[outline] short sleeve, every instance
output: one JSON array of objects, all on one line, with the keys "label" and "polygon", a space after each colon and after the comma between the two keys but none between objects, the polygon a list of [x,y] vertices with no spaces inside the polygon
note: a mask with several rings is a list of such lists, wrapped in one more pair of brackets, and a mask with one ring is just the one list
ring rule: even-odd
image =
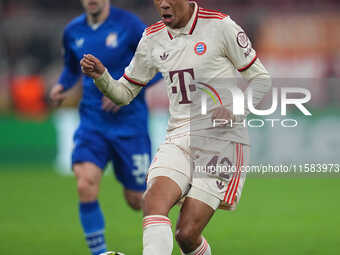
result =
[{"label": "short sleeve", "polygon": [[144,33],[142,38],[139,43],[137,49],[133,58],[129,65],[125,70],[124,78],[135,85],[144,86],[155,76],[158,71],[156,67],[152,64],[151,53],[151,47],[147,44],[151,43]]},{"label": "short sleeve", "polygon": [[248,69],[255,62],[257,58],[256,51],[252,48],[252,44],[247,35],[242,28],[238,25],[229,17],[228,17],[223,20],[222,27],[222,32],[225,51],[225,54],[239,72],[242,72]]}]

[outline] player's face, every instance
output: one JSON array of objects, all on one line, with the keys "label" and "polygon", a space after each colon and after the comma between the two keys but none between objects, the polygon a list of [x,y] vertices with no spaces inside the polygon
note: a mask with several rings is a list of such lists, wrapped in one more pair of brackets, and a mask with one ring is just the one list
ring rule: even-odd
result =
[{"label": "player's face", "polygon": [[188,0],[153,0],[154,4],[158,11],[162,19],[163,23],[172,28],[177,28],[184,27],[187,23],[191,17],[192,9],[189,4]]},{"label": "player's face", "polygon": [[81,0],[81,2],[87,14],[95,16],[99,15],[103,10],[108,3],[109,5],[109,0]]}]

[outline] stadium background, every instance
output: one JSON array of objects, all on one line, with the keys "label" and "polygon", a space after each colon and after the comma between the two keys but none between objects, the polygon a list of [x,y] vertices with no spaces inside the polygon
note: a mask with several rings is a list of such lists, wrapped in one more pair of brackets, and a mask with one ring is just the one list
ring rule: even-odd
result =
[{"label": "stadium background", "polygon": [[[12,255],[17,254],[87,254],[77,215],[77,198],[74,178],[69,175],[69,154],[72,146],[71,137],[77,122],[76,107],[81,89],[80,85],[70,92],[70,97],[58,111],[49,108],[46,98],[47,92],[56,81],[62,66],[61,49],[61,36],[63,28],[71,19],[82,11],[78,0],[1,0],[0,5],[0,234],[0,254]],[[309,119],[291,112],[302,124],[295,130],[274,129],[251,129],[251,138],[255,144],[251,162],[293,163],[340,163],[340,86],[339,82],[340,70],[340,2],[336,0],[312,1],[298,0],[201,0],[199,4],[211,9],[218,9],[228,14],[246,29],[256,48],[261,59],[274,77],[302,84],[312,92],[312,100],[308,106],[314,115]],[[340,254],[340,218],[339,177],[312,177],[307,175],[298,177],[278,178],[249,178],[238,210],[232,213],[218,212],[205,232],[215,254]],[[101,196],[106,217],[108,243],[110,248],[124,252],[128,255],[141,254],[141,214],[130,211],[123,200],[121,188],[109,172],[103,181]],[[148,89],[147,95],[150,111],[150,129],[155,149],[162,139],[167,120],[167,101],[163,86]],[[145,23],[151,24],[158,19],[150,0],[113,0],[113,4],[138,14]],[[175,208],[170,215],[174,221],[179,208]],[[173,254],[179,254],[177,247]]]}]

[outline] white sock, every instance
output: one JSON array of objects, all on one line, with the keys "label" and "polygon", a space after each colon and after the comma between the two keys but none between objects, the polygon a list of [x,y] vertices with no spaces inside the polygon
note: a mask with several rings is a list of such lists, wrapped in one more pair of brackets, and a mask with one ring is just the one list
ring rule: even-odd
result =
[{"label": "white sock", "polygon": [[160,215],[153,215],[151,216],[144,217],[143,224],[144,231],[143,234],[143,255],[171,255],[173,248],[173,236],[172,232],[170,219],[164,216]]},{"label": "white sock", "polygon": [[200,246],[194,251],[186,254],[182,252],[183,255],[211,255],[211,249],[209,245],[205,239],[206,238],[202,237],[202,242]]}]

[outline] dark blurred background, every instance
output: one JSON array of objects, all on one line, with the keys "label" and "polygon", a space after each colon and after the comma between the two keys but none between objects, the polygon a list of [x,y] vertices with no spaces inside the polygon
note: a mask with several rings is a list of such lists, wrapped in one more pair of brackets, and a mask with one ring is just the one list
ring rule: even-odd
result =
[{"label": "dark blurred background", "polygon": [[[16,153],[27,155],[27,159],[49,162],[53,161],[58,150],[63,153],[64,168],[68,163],[67,159],[72,145],[72,131],[76,127],[77,115],[75,110],[81,91],[81,85],[70,91],[70,96],[61,109],[69,113],[68,117],[59,111],[52,113],[47,103],[46,96],[49,90],[55,83],[62,68],[61,39],[64,26],[74,17],[83,12],[79,0],[61,0],[57,1],[39,0],[1,0],[0,5],[0,127],[0,162],[24,163],[26,158],[16,159]],[[313,79],[309,81],[303,81],[304,85],[312,92],[312,101],[310,106],[318,112],[322,112],[321,116],[330,115],[334,119],[340,103],[340,86],[336,79],[340,74],[340,1],[334,0],[220,0],[198,0],[199,4],[207,8],[220,10],[229,15],[247,31],[261,59],[274,77],[286,78],[293,77]],[[167,110],[167,99],[163,88],[155,87],[147,91],[148,100],[151,112],[151,129],[155,142],[154,149],[161,140],[162,132],[166,126]],[[158,20],[158,16],[153,7],[151,0],[113,0],[114,5],[134,12],[147,24],[151,24]],[[274,158],[269,152],[255,152],[253,156],[256,160]],[[331,153],[339,152],[338,147],[334,148],[326,145],[323,147],[332,148]],[[60,123],[64,123],[63,117],[71,124],[60,127]],[[58,125],[61,130],[68,130],[67,135],[58,131]],[[41,139],[36,139],[34,132],[41,134]],[[63,147],[57,149],[58,143],[64,143]],[[279,150],[278,154],[287,153]],[[27,154],[28,148],[32,155]],[[158,93],[157,97],[151,96]],[[23,132],[27,135],[19,135]],[[32,129],[32,133],[27,132]]]}]

